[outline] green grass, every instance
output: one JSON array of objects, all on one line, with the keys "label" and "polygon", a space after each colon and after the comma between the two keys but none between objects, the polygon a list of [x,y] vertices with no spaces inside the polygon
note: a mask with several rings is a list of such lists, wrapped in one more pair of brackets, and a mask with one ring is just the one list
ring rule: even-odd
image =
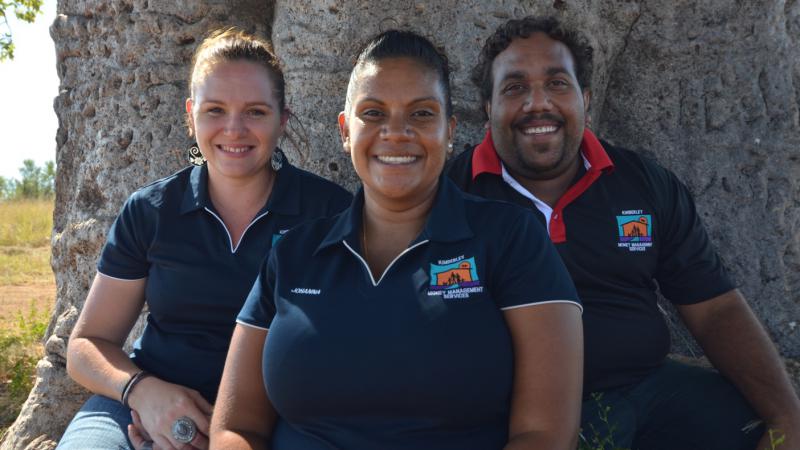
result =
[{"label": "green grass", "polygon": [[16,285],[43,282],[52,282],[53,278],[53,274],[50,265],[50,247],[4,247],[0,246],[0,285]]},{"label": "green grass", "polygon": [[[577,450],[630,450],[625,448],[617,446],[614,441],[614,433],[616,429],[616,424],[609,423],[609,414],[611,410],[610,406],[604,404],[602,400],[602,393],[593,393],[591,397],[598,407],[598,413],[600,421],[604,424],[608,431],[607,434],[599,432],[591,424],[589,430],[581,430]],[[780,450],[785,442],[785,435],[779,430],[770,429],[767,430],[770,441],[770,448],[758,449],[759,450]]]},{"label": "green grass", "polygon": [[629,450],[616,445],[614,439],[614,433],[616,430],[616,424],[610,424],[609,420],[610,406],[604,404],[602,398],[602,393],[592,393],[591,397],[598,407],[598,413],[600,421],[604,424],[609,433],[600,432],[590,423],[590,430],[581,430],[581,434],[579,440],[578,450]]},{"label": "green grass", "polygon": [[54,205],[53,199],[0,201],[0,247],[40,247],[49,245],[53,222],[52,218]]},{"label": "green grass", "polygon": [[770,440],[770,448],[765,450],[776,450],[780,447],[785,443],[785,435],[779,430],[768,429],[768,433]]},{"label": "green grass", "polygon": [[0,429],[0,437],[13,422],[18,414],[33,385],[35,378],[35,367],[37,362],[43,355],[43,347],[41,341],[44,335],[49,319],[49,311],[41,311],[36,308],[35,304],[32,300],[27,313],[19,312],[11,328],[3,327],[0,331],[0,384]]},{"label": "green grass", "polygon": [[16,285],[34,283],[52,283],[53,277],[50,265],[50,240],[54,203],[52,199],[34,200],[0,201],[0,286],[7,285]]}]

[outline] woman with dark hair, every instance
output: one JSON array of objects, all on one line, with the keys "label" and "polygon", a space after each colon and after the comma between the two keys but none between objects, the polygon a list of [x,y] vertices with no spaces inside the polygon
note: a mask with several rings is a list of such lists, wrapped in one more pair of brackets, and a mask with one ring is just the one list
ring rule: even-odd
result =
[{"label": "woman with dark hair", "polygon": [[[185,101],[189,126],[198,143],[190,152],[194,165],[139,189],[128,199],[111,228],[98,264],[98,271],[68,344],[67,370],[71,377],[95,394],[76,415],[59,444],[59,449],[178,448],[206,448],[209,422],[235,318],[266,254],[286,230],[305,220],[335,213],[347,206],[351,196],[337,185],[289,165],[277,145],[290,115],[284,99],[284,77],[279,64],[267,42],[235,29],[217,31],[200,45],[194,56],[190,84],[191,96]],[[123,351],[123,343],[146,303],[148,310],[147,325],[130,355]]]},{"label": "woman with dark hair", "polygon": [[451,150],[455,125],[450,96],[448,63],[445,56],[423,37],[407,31],[387,31],[372,39],[361,52],[350,77],[345,109],[338,117],[342,142],[363,185],[349,209],[335,217],[313,221],[293,229],[273,248],[240,314],[227,359],[211,429],[211,448],[332,449],[451,449],[456,450],[567,449],[576,446],[581,395],[582,353],[581,307],[571,281],[542,226],[523,208],[466,195],[440,173]]}]

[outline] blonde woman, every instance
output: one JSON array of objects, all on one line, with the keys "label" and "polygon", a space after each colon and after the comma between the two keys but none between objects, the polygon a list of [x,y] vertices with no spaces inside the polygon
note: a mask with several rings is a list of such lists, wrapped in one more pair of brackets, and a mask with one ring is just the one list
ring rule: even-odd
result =
[{"label": "blonde woman", "polygon": [[[69,342],[67,368],[71,377],[95,394],[76,415],[59,444],[59,449],[118,448],[206,448],[209,422],[235,318],[266,254],[288,229],[305,220],[335,213],[349,204],[350,194],[332,183],[290,165],[276,145],[290,117],[284,99],[284,80],[281,68],[267,42],[239,31],[229,30],[214,33],[200,45],[195,54],[190,84],[191,95],[186,104],[189,125],[198,143],[192,154],[196,165],[144,187],[130,197],[110,230],[98,267],[98,272]],[[122,344],[146,302],[149,310],[146,328],[130,355],[122,351]]]}]

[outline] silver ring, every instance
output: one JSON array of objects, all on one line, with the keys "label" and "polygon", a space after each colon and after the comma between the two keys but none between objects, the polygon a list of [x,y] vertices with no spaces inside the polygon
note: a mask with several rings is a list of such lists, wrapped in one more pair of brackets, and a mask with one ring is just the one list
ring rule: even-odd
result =
[{"label": "silver ring", "polygon": [[141,450],[153,450],[153,441],[144,441],[140,449]]},{"label": "silver ring", "polygon": [[197,426],[193,420],[186,416],[182,416],[173,423],[171,430],[173,438],[178,442],[186,444],[191,442],[195,438],[197,431]]}]

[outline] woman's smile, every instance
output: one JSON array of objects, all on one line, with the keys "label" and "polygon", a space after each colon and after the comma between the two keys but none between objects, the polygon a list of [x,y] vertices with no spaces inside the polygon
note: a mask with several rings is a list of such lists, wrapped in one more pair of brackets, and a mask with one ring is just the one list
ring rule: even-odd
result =
[{"label": "woman's smile", "polygon": [[391,155],[383,155],[374,157],[379,161],[384,164],[391,165],[408,165],[416,162],[421,159],[417,156],[413,156],[409,155],[407,156],[397,155],[399,156]]},{"label": "woman's smile", "polygon": [[399,57],[372,62],[359,69],[348,109],[340,115],[339,122],[345,148],[350,154],[356,172],[363,183],[366,194],[415,204],[430,198],[438,185],[438,179],[445,162],[455,122],[447,113],[445,93],[435,71],[409,58]]}]

